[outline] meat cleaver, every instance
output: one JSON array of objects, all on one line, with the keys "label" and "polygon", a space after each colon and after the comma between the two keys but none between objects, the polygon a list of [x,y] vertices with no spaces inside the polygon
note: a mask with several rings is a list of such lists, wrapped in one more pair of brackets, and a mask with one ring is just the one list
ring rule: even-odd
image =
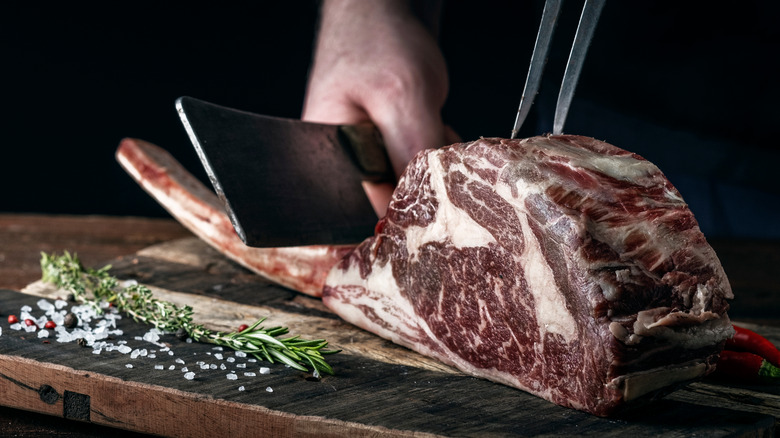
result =
[{"label": "meat cleaver", "polygon": [[177,99],[176,106],[182,122],[216,192],[222,201],[237,233],[246,245],[256,247],[277,247],[322,244],[343,244],[358,243],[372,234],[378,219],[362,187],[361,181],[381,182],[394,180],[394,174],[378,130],[372,125],[332,125],[259,115],[228,108],[185,96]]}]

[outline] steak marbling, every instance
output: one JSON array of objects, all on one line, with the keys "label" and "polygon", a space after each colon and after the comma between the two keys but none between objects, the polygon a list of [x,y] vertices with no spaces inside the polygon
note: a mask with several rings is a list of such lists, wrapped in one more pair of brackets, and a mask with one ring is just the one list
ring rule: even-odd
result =
[{"label": "steak marbling", "polygon": [[467,373],[520,388],[559,404],[607,416],[625,403],[674,384],[699,377],[711,371],[724,341],[733,332],[726,312],[732,291],[720,264],[683,199],[658,168],[642,158],[601,141],[579,136],[543,136],[523,140],[487,139],[422,152],[409,165],[376,232],[336,266],[327,277],[323,293],[324,303],[347,321],[390,340],[454,366]]}]

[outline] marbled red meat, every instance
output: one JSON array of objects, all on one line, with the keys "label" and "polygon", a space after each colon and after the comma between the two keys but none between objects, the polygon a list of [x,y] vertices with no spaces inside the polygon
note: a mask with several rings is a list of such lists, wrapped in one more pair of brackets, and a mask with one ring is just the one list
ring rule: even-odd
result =
[{"label": "marbled red meat", "polygon": [[726,300],[733,296],[719,261],[678,192],[654,165],[634,154],[590,138],[574,136],[544,136],[521,140],[486,139],[423,152],[407,167],[377,234],[364,242],[334,268],[327,279],[322,299],[329,308],[351,323],[476,376],[518,387],[554,402],[600,415],[608,415],[627,402],[669,386],[710,372],[723,342],[731,333]]},{"label": "marbled red meat", "polygon": [[399,183],[386,217],[377,225],[375,235],[355,248],[325,246],[267,249],[245,247],[234,231],[218,199],[165,151],[142,140],[123,139],[116,157],[136,180],[183,224],[224,254],[257,273],[299,291],[322,298],[329,308],[355,325],[474,375],[523,389],[556,403],[605,416],[634,400],[709,373],[723,343],[732,331],[726,312],[732,291],[718,260],[677,191],[654,165],[631,153],[593,139],[574,136],[547,136],[520,140],[485,139],[421,153],[410,164]]}]

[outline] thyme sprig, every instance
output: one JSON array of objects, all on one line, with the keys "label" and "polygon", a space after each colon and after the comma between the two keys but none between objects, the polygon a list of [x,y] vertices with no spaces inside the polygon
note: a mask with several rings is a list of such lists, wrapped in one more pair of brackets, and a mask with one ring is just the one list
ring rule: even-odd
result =
[{"label": "thyme sprig", "polygon": [[102,312],[101,303],[106,302],[132,317],[136,321],[151,325],[166,332],[179,332],[197,341],[226,347],[252,355],[260,360],[265,360],[271,363],[281,362],[301,371],[308,371],[307,365],[312,367],[314,375],[333,374],[333,369],[322,356],[337,353],[341,350],[326,350],[328,344],[324,339],[305,340],[297,336],[278,338],[290,331],[285,327],[263,328],[264,317],[240,332],[221,332],[209,330],[202,325],[193,323],[193,309],[189,306],[180,307],[172,303],[155,298],[148,287],[138,284],[121,287],[118,280],[108,273],[111,264],[96,270],[83,266],[77,256],[66,251],[60,256],[43,253],[41,258],[42,280],[69,291],[77,301],[94,307],[98,312]]}]

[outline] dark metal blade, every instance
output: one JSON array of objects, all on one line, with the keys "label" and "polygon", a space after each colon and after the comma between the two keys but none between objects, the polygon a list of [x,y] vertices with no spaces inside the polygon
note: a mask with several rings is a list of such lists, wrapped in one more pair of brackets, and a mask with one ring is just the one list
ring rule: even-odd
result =
[{"label": "dark metal blade", "polygon": [[188,97],[180,97],[176,104],[181,119],[217,193],[224,203],[236,231],[246,245],[260,247],[357,243],[371,235],[378,219],[361,185],[362,180],[381,180],[393,174],[384,150],[376,140],[381,139],[373,128],[368,133],[363,127],[320,124],[259,115],[223,107]]}]

